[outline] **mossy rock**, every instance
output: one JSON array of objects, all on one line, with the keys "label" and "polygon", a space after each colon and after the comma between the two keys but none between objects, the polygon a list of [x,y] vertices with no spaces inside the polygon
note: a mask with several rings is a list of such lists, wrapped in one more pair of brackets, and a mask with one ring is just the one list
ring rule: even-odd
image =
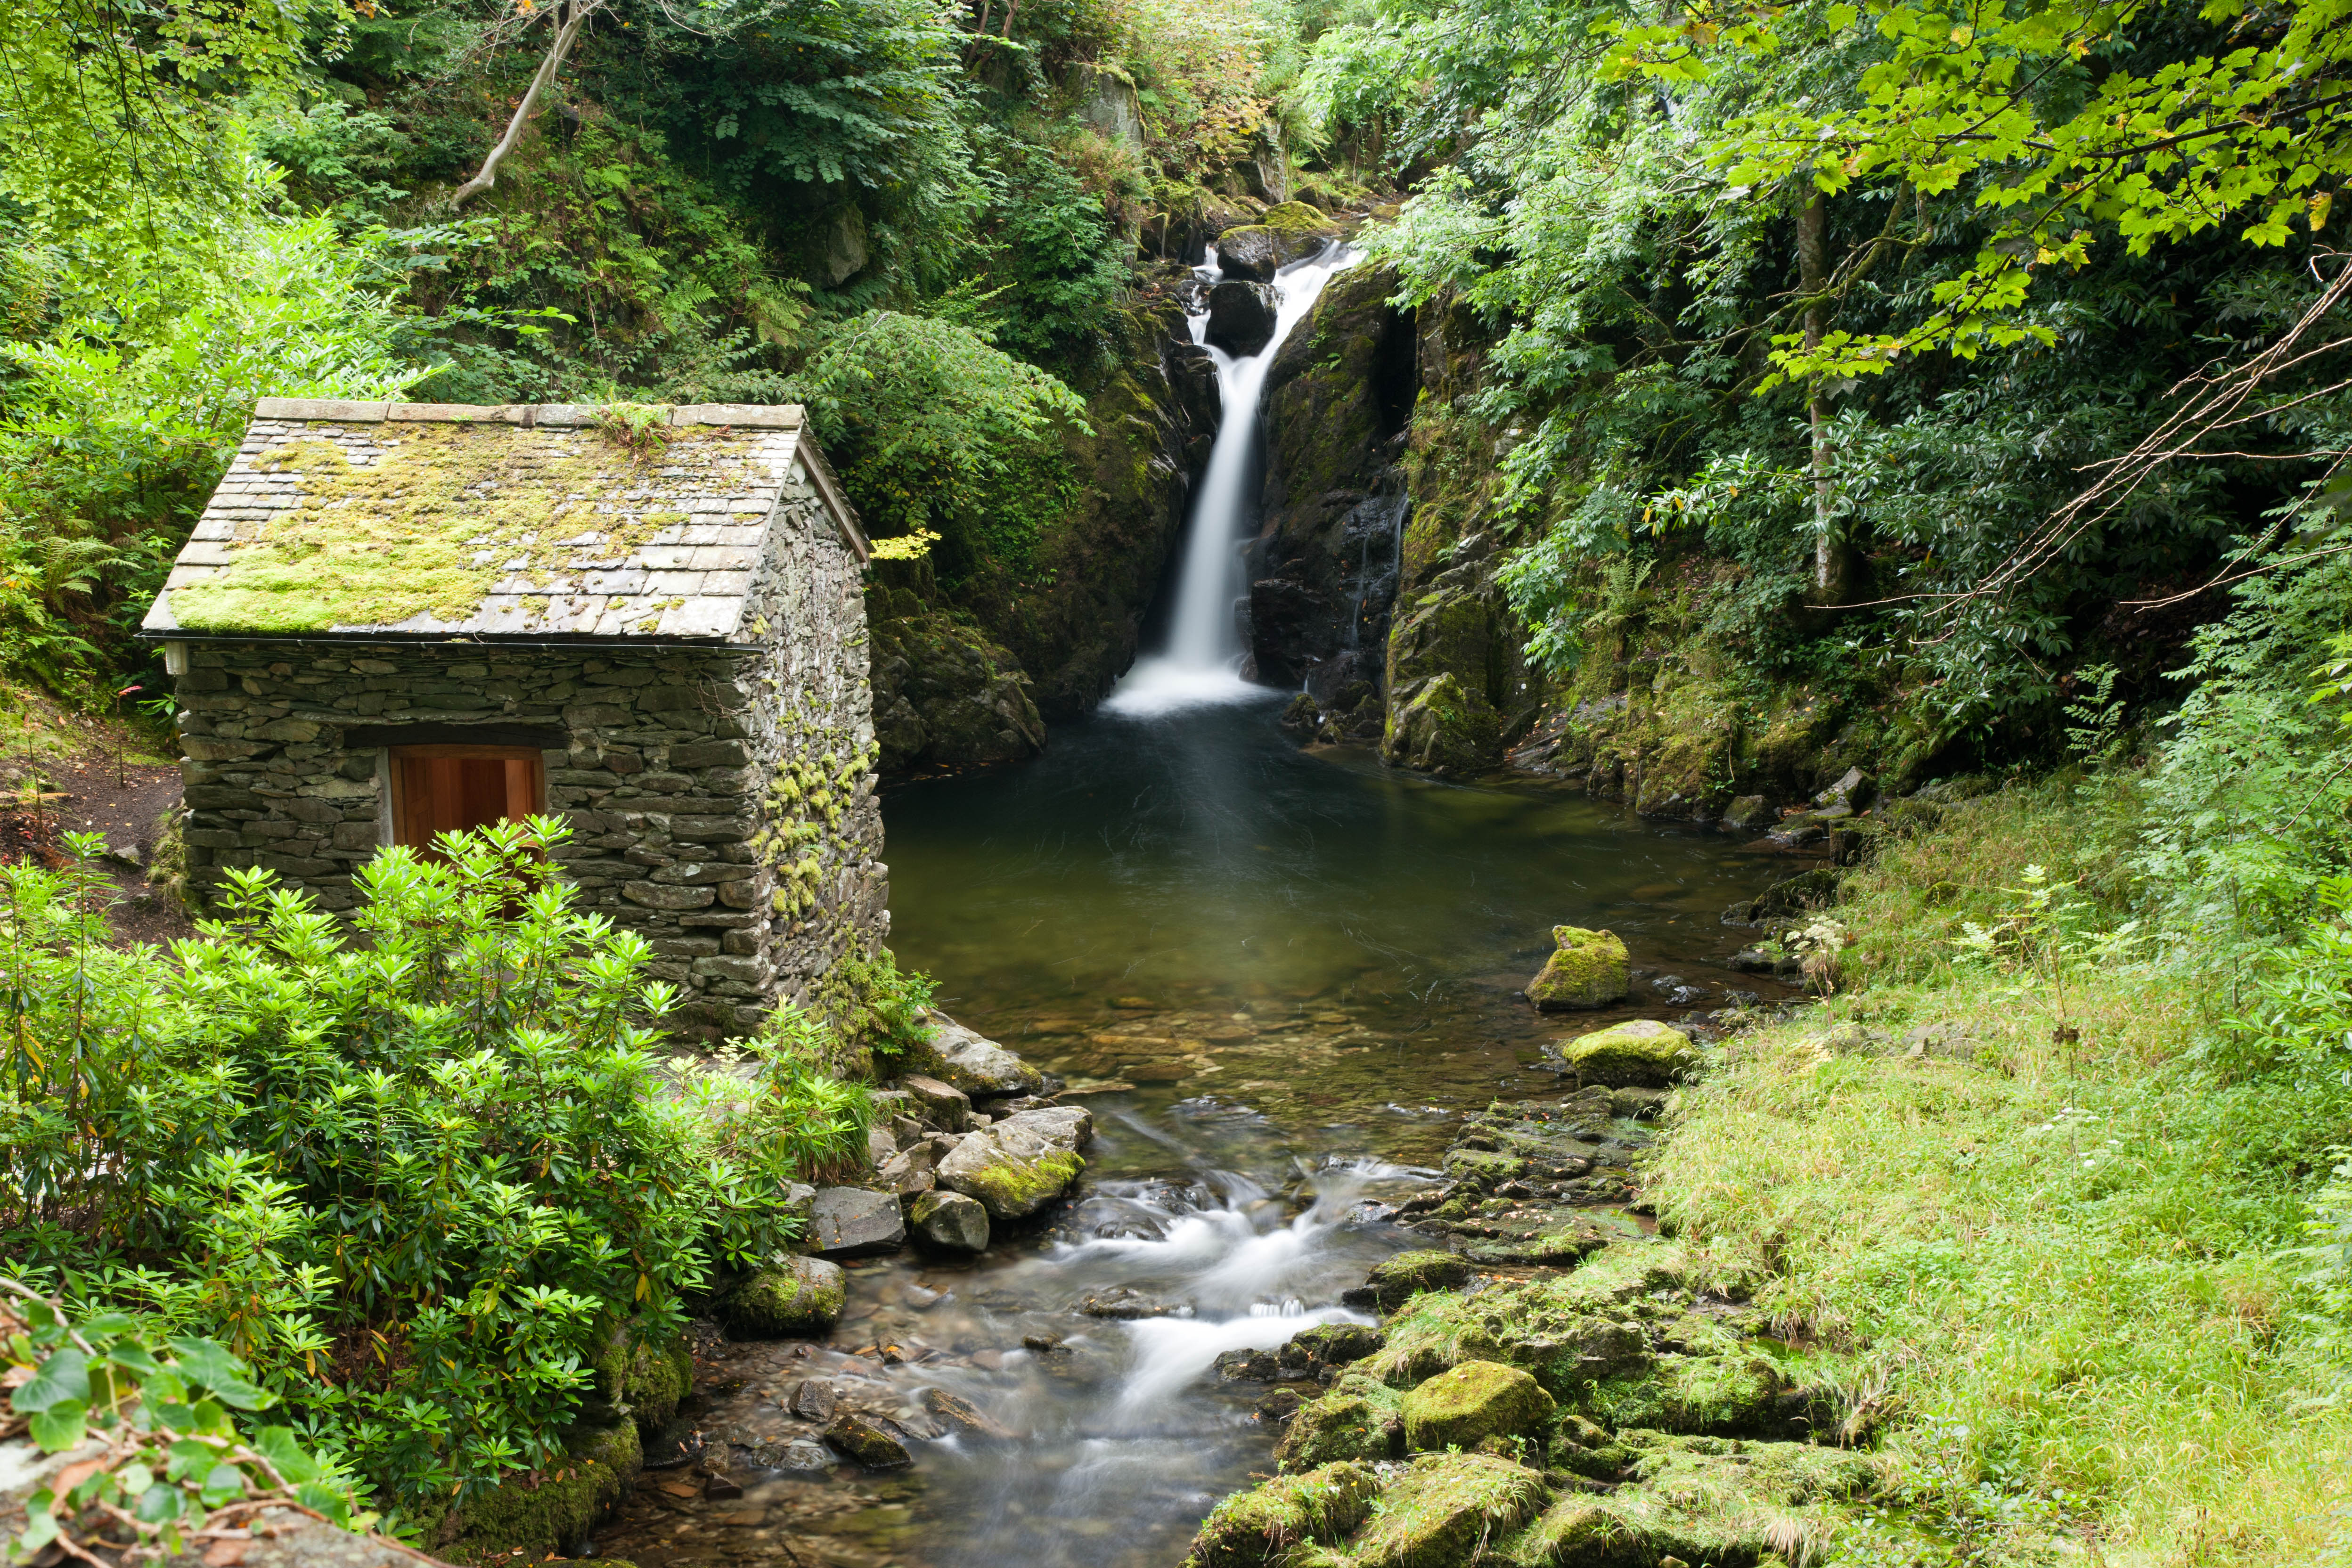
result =
[{"label": "mossy rock", "polygon": [[845,1300],[845,1276],[838,1265],[814,1258],[789,1257],[756,1270],[719,1303],[718,1315],[732,1339],[818,1338],[829,1332],[841,1315]]},{"label": "mossy rock", "polygon": [[1265,226],[1298,232],[1336,233],[1336,226],[1329,216],[1313,205],[1302,201],[1293,200],[1270,206],[1258,220]]},{"label": "mossy rock", "polygon": [[1753,1443],[1632,1433],[1616,1451],[1629,1458],[1633,1479],[1602,1498],[1581,1493],[1564,1497],[1496,1552],[1500,1561],[1528,1568],[1651,1568],[1668,1560],[1743,1568],[1749,1565],[1818,1558],[1874,1483],[1873,1467],[1863,1456],[1797,1443]]},{"label": "mossy rock", "polygon": [[1541,1476],[1528,1468],[1492,1456],[1475,1454],[1424,1455],[1391,1479],[1382,1492],[1379,1514],[1348,1542],[1348,1555],[1359,1568],[1466,1568],[1490,1547],[1508,1538],[1544,1507],[1549,1498]]},{"label": "mossy rock", "polygon": [[1474,1447],[1491,1436],[1516,1436],[1535,1430],[1552,1418],[1556,1403],[1528,1372],[1495,1362],[1475,1360],[1463,1363],[1406,1392],[1400,1405],[1408,1444],[1412,1450]]},{"label": "mossy rock", "polygon": [[1421,1292],[1450,1289],[1467,1282],[1471,1269],[1466,1260],[1452,1253],[1434,1249],[1418,1249],[1395,1254],[1371,1268],[1363,1286],[1342,1292],[1342,1302],[1351,1306],[1372,1306],[1391,1310]]},{"label": "mossy rock", "polygon": [[1687,1075],[1697,1065],[1698,1054],[1688,1035],[1655,1020],[1637,1019],[1578,1037],[1559,1048],[1560,1058],[1584,1082],[1614,1088],[1666,1086]]},{"label": "mossy rock", "polygon": [[1447,1173],[1457,1178],[1467,1177],[1480,1179],[1488,1184],[1517,1176],[1527,1170],[1528,1163],[1524,1157],[1499,1151],[1457,1148],[1447,1152],[1442,1164]]},{"label": "mossy rock", "polygon": [[1398,1393],[1371,1378],[1353,1373],[1343,1374],[1325,1395],[1298,1406],[1275,1452],[1278,1469],[1296,1474],[1343,1460],[1371,1462],[1388,1459],[1402,1452],[1403,1426]]},{"label": "mossy rock", "polygon": [[[625,1478],[612,1467],[596,1459],[574,1458],[556,1465],[551,1477],[533,1486],[520,1477],[499,1483],[459,1506],[447,1527],[452,1538],[434,1549],[438,1556],[460,1563],[481,1563],[519,1553],[533,1562],[583,1542],[599,1518],[621,1499]],[[630,1423],[608,1430],[614,1445],[624,1442],[616,1434],[626,1432],[626,1444],[634,1453],[635,1431]]]},{"label": "mossy rock", "polygon": [[1296,1549],[1309,1542],[1335,1543],[1357,1529],[1367,1517],[1380,1485],[1370,1472],[1354,1462],[1326,1465],[1303,1474],[1283,1477],[1221,1501],[1203,1521],[1185,1561],[1188,1568],[1256,1568],[1286,1561]]},{"label": "mossy rock", "polygon": [[623,1383],[623,1400],[641,1433],[651,1436],[674,1418],[680,1404],[692,1388],[693,1363],[691,1349],[682,1337],[660,1346],[637,1345],[633,1350]]},{"label": "mossy rock", "polygon": [[1668,1434],[1743,1436],[1772,1432],[1777,1422],[1785,1432],[1786,1424],[1779,1410],[1779,1398],[1791,1384],[1772,1359],[1745,1349],[1736,1342],[1720,1354],[1663,1354],[1640,1376],[1606,1378],[1577,1388],[1570,1396],[1577,1409],[1613,1428],[1653,1428]]},{"label": "mossy rock", "polygon": [[1542,1012],[1598,1008],[1623,999],[1630,994],[1629,955],[1625,945],[1613,932],[1561,925],[1552,929],[1556,950],[1527,988],[1528,998]]}]

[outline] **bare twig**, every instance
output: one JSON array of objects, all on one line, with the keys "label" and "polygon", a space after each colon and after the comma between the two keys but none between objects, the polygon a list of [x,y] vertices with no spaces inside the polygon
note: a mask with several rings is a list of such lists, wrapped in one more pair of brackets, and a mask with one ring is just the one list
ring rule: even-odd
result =
[{"label": "bare twig", "polygon": [[490,150],[478,174],[451,194],[448,204],[454,208],[494,184],[498,166],[516,147],[541,93],[553,79],[586,21],[605,5],[607,0],[562,0],[556,12],[557,29],[545,56],[520,100],[501,139]]}]

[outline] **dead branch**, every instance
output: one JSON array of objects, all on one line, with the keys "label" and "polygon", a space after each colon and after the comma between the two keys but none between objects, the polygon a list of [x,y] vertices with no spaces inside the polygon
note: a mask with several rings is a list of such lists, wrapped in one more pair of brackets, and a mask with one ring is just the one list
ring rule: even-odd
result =
[{"label": "dead branch", "polygon": [[547,52],[518,105],[503,135],[488,153],[478,173],[451,194],[448,204],[454,208],[494,184],[498,166],[518,143],[542,91],[551,83],[587,19],[604,6],[607,0],[562,0],[555,12],[557,29]]}]

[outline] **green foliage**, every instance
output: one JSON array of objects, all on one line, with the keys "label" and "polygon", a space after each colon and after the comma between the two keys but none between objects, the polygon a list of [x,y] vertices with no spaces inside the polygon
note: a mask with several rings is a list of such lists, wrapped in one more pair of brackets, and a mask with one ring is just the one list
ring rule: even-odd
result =
[{"label": "green foliage", "polygon": [[291,1428],[274,1425],[248,1434],[236,1413],[268,1410],[278,1402],[250,1381],[249,1367],[215,1342],[195,1337],[151,1342],[123,1313],[101,1313],[76,1322],[60,1305],[7,1280],[0,1280],[0,1362],[11,1388],[10,1409],[41,1453],[59,1455],[93,1438],[102,1445],[26,1500],[24,1529],[0,1542],[0,1558],[29,1558],[55,1543],[87,1560],[93,1546],[117,1550],[124,1538],[156,1555],[176,1555],[226,1538],[258,1507],[290,1503],[336,1524],[364,1530],[373,1516],[354,1513],[350,1478],[304,1449]]},{"label": "green foliage", "polygon": [[931,1028],[923,1019],[935,996],[936,983],[926,973],[901,972],[891,951],[881,947],[871,960],[850,952],[839,958],[826,978],[835,994],[835,1022],[844,1034],[880,1056],[892,1057],[925,1043]]},{"label": "green foliage", "polygon": [[79,1300],[136,1312],[153,1332],[212,1335],[244,1357],[320,1447],[412,1521],[519,1469],[557,1459],[600,1346],[618,1329],[643,1342],[673,1336],[715,1264],[763,1258],[785,1238],[782,1195],[789,1182],[863,1145],[863,1094],[820,1079],[800,1038],[744,1041],[732,1063],[660,1059],[661,1023],[677,996],[642,973],[651,956],[644,940],[580,910],[543,858],[566,830],[547,818],[441,838],[432,859],[389,848],[360,871],[350,927],[258,872],[233,872],[223,915],[168,954],[104,945],[110,880],[92,866],[0,868],[9,909],[0,944],[9,998],[0,1094],[0,1252],[54,1274]]},{"label": "green foliage", "polygon": [[1086,431],[1082,401],[1054,376],[998,350],[977,330],[942,321],[879,310],[854,319],[825,341],[793,380],[794,394],[807,403],[821,440],[861,513],[877,534],[907,533],[928,528],[943,536],[937,557],[948,574],[968,572],[982,561],[1024,564],[1040,531],[1066,510],[1077,483],[1061,443],[1065,430]]}]

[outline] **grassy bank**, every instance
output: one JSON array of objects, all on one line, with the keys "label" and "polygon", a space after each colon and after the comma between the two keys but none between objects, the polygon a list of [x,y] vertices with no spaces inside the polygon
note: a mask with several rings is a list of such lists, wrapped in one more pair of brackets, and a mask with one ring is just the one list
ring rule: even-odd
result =
[{"label": "grassy bank", "polygon": [[[2161,889],[2138,872],[2147,827],[2138,784],[2059,781],[1990,795],[1952,808],[1931,832],[1887,842],[1832,911],[1850,932],[1840,988],[1800,1021],[1735,1039],[1703,1082],[1681,1091],[1673,1133],[1653,1160],[1649,1191],[1662,1220],[1726,1279],[1760,1270],[1769,1281],[1754,1298],[1787,1335],[1840,1358],[1853,1428],[1873,1428],[1898,1495],[1936,1518],[1963,1561],[1999,1561],[2068,1545],[2093,1563],[2172,1563],[2352,1562],[2352,1418],[2336,1400],[2344,1373],[2326,1352],[2327,1289],[2302,1247],[2333,1144],[2347,1142],[2345,1086],[2294,1042],[2299,1022],[2292,980],[2326,967],[2319,948],[2232,954],[2146,934]],[[1909,1561],[1867,1526],[1841,1536],[1844,1561]]]}]

